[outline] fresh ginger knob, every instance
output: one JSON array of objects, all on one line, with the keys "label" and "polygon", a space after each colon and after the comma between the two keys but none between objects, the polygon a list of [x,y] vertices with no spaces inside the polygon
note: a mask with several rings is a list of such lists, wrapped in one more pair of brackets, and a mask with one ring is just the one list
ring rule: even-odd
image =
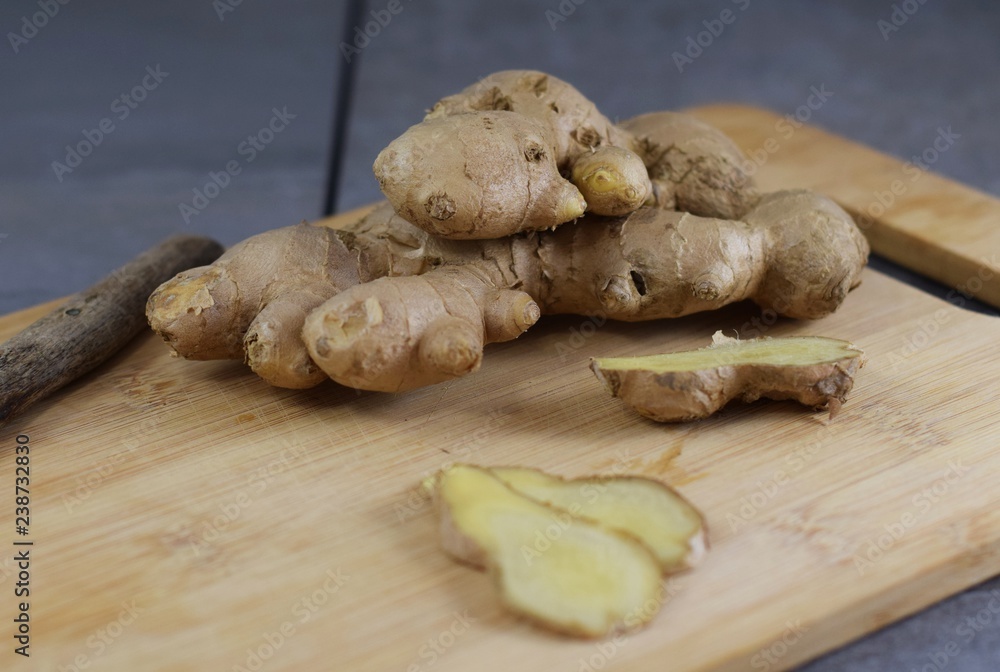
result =
[{"label": "fresh ginger knob", "polygon": [[580,190],[586,200],[589,211],[599,215],[614,216],[624,215],[637,209],[651,196],[652,188],[645,166],[638,155],[624,148],[605,146],[581,157],[574,165],[571,180]]}]

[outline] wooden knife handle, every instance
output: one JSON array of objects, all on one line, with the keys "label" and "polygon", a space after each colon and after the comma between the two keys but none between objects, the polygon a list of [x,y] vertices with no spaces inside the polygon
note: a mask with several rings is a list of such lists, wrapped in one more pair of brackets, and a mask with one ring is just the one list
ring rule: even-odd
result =
[{"label": "wooden knife handle", "polygon": [[181,271],[210,263],[223,252],[222,246],[210,238],[186,235],[169,238],[143,253],[86,290],[71,297],[66,304],[38,320],[0,346],[0,425],[25,408],[104,362],[146,327],[145,306],[147,299],[155,288]]}]

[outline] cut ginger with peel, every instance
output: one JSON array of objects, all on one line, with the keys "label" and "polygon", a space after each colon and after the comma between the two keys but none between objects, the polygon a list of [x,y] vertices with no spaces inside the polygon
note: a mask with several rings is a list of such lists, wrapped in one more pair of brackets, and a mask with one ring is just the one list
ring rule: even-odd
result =
[{"label": "cut ginger with peel", "polygon": [[438,506],[442,546],[455,559],[492,572],[502,603],[512,612],[546,628],[572,636],[597,637],[616,631],[638,627],[651,619],[658,610],[662,574],[692,564],[705,548],[705,533],[700,514],[683,499],[660,482],[634,477],[564,480],[533,469],[510,467],[492,469],[463,464],[441,471],[428,485]]},{"label": "cut ginger with peel", "polygon": [[727,337],[717,331],[712,345],[702,349],[648,356],[592,359],[591,368],[609,392],[646,417],[663,422],[683,421],[708,417],[736,398],[750,403],[762,397],[777,400],[790,399],[811,407],[829,409],[832,415],[838,410],[853,386],[854,376],[864,363],[864,352],[846,341],[821,337],[762,338],[743,341]]}]

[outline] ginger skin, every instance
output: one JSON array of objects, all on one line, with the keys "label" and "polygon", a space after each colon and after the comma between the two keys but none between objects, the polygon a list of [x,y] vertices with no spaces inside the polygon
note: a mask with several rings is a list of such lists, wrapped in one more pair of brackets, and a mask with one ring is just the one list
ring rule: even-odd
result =
[{"label": "ginger skin", "polygon": [[[428,232],[453,238],[494,238],[522,231],[546,228],[553,222],[571,221],[584,213],[587,204],[579,190],[561,176],[549,129],[537,121],[512,112],[490,111],[447,118],[431,118],[409,130],[380,153],[374,165],[381,189],[393,200],[398,214]],[[434,171],[434,181],[418,179],[426,170]]]},{"label": "ginger skin", "polygon": [[794,191],[766,195],[743,221],[717,220],[647,206],[618,219],[586,215],[576,225],[542,233],[489,240],[450,240],[433,236],[407,223],[386,203],[345,231],[300,225],[255,236],[230,250],[214,265],[186,272],[155,290],[146,307],[150,324],[179,355],[193,359],[246,358],[251,367],[274,385],[307,388],[323,380],[315,365],[336,382],[365,390],[398,391],[443,382],[477,369],[485,343],[514,339],[541,314],[568,313],[631,321],[680,316],[748,299],[788,317],[813,319],[832,312],[859,281],[869,246],[849,216],[829,200],[810,192]]},{"label": "ginger skin", "polygon": [[330,297],[347,288],[385,274],[375,261],[360,255],[330,230],[304,224],[266,232],[245,240],[229,249],[213,264],[184,271],[157,289],[147,301],[147,316],[151,325],[176,353],[188,359],[203,360],[243,358],[256,373],[273,385],[291,388],[313,387],[327,378],[313,362],[299,336],[306,315]]},{"label": "ginger skin", "polygon": [[625,215],[647,202],[669,209],[685,210],[701,216],[738,219],[751,207],[757,194],[751,178],[742,171],[743,155],[725,135],[708,125],[679,113],[648,114],[616,126],[574,87],[555,77],[534,71],[511,70],[492,74],[464,90],[437,102],[422,122],[410,128],[381,152],[372,167],[383,191],[399,215],[425,231],[453,239],[486,239],[527,231],[541,231],[574,220],[584,212],[610,216]]},{"label": "ginger skin", "polygon": [[330,377],[345,385],[372,390],[391,391],[410,389],[471,373],[479,368],[485,344],[514,339],[538,320],[540,313],[537,303],[523,291],[498,287],[497,278],[489,276],[488,265],[468,264],[442,267],[419,276],[384,278],[350,288],[332,298],[306,320],[302,336],[312,358]]},{"label": "ginger skin", "polygon": [[633,149],[643,159],[651,179],[656,202],[660,207],[688,212],[696,215],[726,219],[740,219],[754,206],[758,196],[751,177],[742,170],[747,161],[739,148],[726,136],[710,125],[685,114],[666,111],[641,115],[621,123],[620,127],[633,136]]}]

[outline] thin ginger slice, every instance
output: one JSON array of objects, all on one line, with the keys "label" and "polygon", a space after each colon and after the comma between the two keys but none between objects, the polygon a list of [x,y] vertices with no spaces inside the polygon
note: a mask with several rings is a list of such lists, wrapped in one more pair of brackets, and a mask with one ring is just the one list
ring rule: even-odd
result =
[{"label": "thin ginger slice", "polygon": [[744,341],[728,338],[717,332],[711,346],[697,350],[638,357],[592,359],[591,368],[612,395],[618,397],[641,414],[658,421],[673,422],[707,417],[735,399],[751,402],[763,397],[776,400],[791,399],[808,406],[836,411],[852,388],[854,376],[864,363],[864,352],[845,341],[821,337],[764,338]]},{"label": "thin ginger slice", "polygon": [[568,480],[527,467],[497,467],[490,470],[513,489],[545,504],[562,509],[574,515],[595,520],[608,527],[621,530],[635,536],[655,553],[665,573],[693,567],[705,553],[707,545],[706,529],[700,513],[684,498],[662,483],[648,478],[629,476],[590,477]]},{"label": "thin ginger slice", "polygon": [[661,567],[653,552],[637,539],[625,533],[548,506],[514,491],[487,469],[469,465],[456,465],[440,474],[434,491],[440,509],[442,541],[445,550],[460,560],[486,567],[494,574],[501,600],[510,610],[545,627],[576,636],[597,637],[616,630],[635,627],[653,618],[659,606]]}]

